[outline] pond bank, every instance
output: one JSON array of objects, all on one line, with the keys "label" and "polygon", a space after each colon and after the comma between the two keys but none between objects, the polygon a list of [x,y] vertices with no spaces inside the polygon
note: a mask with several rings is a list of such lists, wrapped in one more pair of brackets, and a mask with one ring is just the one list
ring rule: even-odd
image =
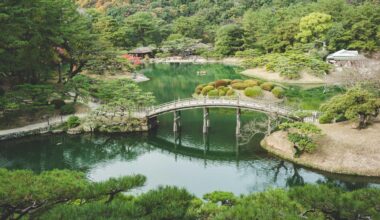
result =
[{"label": "pond bank", "polygon": [[279,131],[272,134],[261,141],[261,146],[269,152],[279,157],[304,166],[333,173],[379,177],[380,175],[380,139],[379,135],[380,127],[380,119],[366,129],[360,130],[352,129],[350,122],[345,122],[333,124],[318,125],[322,130],[323,136],[317,140],[318,147],[314,153],[310,154],[304,153],[299,158],[295,158],[293,144],[287,138],[287,132]]},{"label": "pond bank", "polygon": [[299,79],[294,79],[292,80],[281,77],[279,73],[273,72],[269,72],[263,68],[255,68],[251,69],[247,69],[240,73],[242,74],[249,77],[258,78],[264,80],[281,83],[294,84],[310,84],[319,85],[324,84],[326,83],[324,79],[314,76],[305,72],[301,73],[301,78]]},{"label": "pond bank", "polygon": [[202,64],[207,64],[218,63],[228,65],[241,66],[243,59],[234,57],[230,57],[219,59],[209,58],[205,58],[197,56],[194,56],[186,58],[178,57],[156,58],[152,59],[149,60],[150,63],[183,63]]},{"label": "pond bank", "polygon": [[[32,124],[22,127],[11,129],[4,130],[0,130],[0,141],[5,140],[23,137],[33,135],[45,134],[51,131],[51,128],[59,125],[67,121],[69,117],[74,115],[66,115],[68,116],[56,117],[52,118],[45,122]],[[88,114],[84,113],[82,114],[76,114],[79,118],[83,118]]]}]

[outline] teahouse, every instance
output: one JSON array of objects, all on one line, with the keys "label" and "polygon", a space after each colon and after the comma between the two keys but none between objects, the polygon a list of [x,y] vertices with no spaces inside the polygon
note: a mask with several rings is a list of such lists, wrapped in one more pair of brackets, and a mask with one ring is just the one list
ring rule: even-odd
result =
[{"label": "teahouse", "polygon": [[364,60],[364,56],[360,55],[358,51],[354,50],[347,50],[343,49],[339,51],[338,51],[327,56],[326,61],[337,66],[344,67],[348,67],[360,65],[363,60]]},{"label": "teahouse", "polygon": [[137,48],[128,52],[128,54],[136,57],[145,58],[147,55],[150,58],[154,57],[153,49],[149,47],[140,47],[138,48]]}]

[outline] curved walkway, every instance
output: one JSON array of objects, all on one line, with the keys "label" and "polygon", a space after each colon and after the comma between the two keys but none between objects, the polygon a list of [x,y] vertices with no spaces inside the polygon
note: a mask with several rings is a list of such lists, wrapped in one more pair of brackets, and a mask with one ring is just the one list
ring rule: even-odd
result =
[{"label": "curved walkway", "polygon": [[[4,130],[0,130],[0,141],[29,135],[37,134],[41,134],[49,131],[52,126],[55,126],[67,121],[68,118],[74,115],[66,115],[68,116],[56,117],[51,118],[45,122],[37,123],[29,125],[22,127]],[[82,114],[75,114],[76,117],[77,115],[80,119],[84,117],[88,114],[84,113]]]}]

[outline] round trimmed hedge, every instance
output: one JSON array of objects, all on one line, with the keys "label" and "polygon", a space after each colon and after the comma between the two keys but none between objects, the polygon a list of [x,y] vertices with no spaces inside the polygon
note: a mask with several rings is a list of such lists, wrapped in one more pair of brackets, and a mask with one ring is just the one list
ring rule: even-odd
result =
[{"label": "round trimmed hedge", "polygon": [[219,91],[216,89],[214,89],[208,92],[208,96],[213,97],[219,96]]},{"label": "round trimmed hedge", "polygon": [[263,93],[262,89],[258,86],[253,86],[255,87],[249,87],[244,90],[244,94],[249,97],[257,97],[262,95]]},{"label": "round trimmed hedge", "polygon": [[260,85],[258,84],[260,83],[256,80],[248,79],[249,80],[245,80],[244,83],[245,83],[249,86],[247,87],[252,87]]},{"label": "round trimmed hedge", "polygon": [[285,90],[283,88],[276,86],[276,87],[271,90],[273,91],[271,91],[274,96],[278,98],[283,98],[284,96]]},{"label": "round trimmed hedge", "polygon": [[261,87],[263,90],[270,91],[272,90],[274,86],[273,83],[269,82],[265,82],[261,84]]},{"label": "round trimmed hedge", "polygon": [[230,84],[240,83],[244,81],[240,79],[235,79],[233,80],[232,80]]},{"label": "round trimmed hedge", "polygon": [[208,85],[206,86],[202,89],[201,94],[205,96],[206,95],[207,95],[209,91],[213,90],[215,88],[212,86]]},{"label": "round trimmed hedge", "polygon": [[226,94],[227,93],[223,90],[218,90],[218,92],[219,94],[217,95],[221,96],[225,96]]},{"label": "round trimmed hedge", "polygon": [[206,85],[205,84],[201,84],[197,86],[195,90],[196,95],[197,94],[201,94],[202,90]]},{"label": "round trimmed hedge", "polygon": [[227,96],[234,96],[235,94],[235,90],[230,88],[226,93]]},{"label": "round trimmed hedge", "polygon": [[231,84],[231,87],[234,89],[240,90],[244,90],[246,88],[250,86],[246,83],[244,82],[239,82]]},{"label": "round trimmed hedge", "polygon": [[219,80],[215,81],[215,87],[218,88],[224,86],[222,87],[228,86],[228,82],[227,82],[224,80]]}]

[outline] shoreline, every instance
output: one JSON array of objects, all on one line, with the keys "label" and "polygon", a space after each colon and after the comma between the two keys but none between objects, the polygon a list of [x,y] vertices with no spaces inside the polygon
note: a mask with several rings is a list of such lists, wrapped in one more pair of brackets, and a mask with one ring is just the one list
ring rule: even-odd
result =
[{"label": "shoreline", "polygon": [[177,57],[159,58],[155,58],[149,59],[149,63],[183,63],[202,64],[210,64],[217,63],[227,65],[237,66],[241,66],[243,61],[243,59],[234,57],[228,57],[220,59],[210,58],[205,58],[197,56],[193,56],[188,58]]},{"label": "shoreline", "polygon": [[287,133],[283,131],[277,131],[266,137],[260,143],[261,147],[270,153],[280,158],[305,167],[317,170],[331,173],[348,175],[372,177],[380,177],[380,139],[377,135],[380,127],[380,122],[375,123],[369,128],[361,130],[352,129],[347,122],[324,125],[318,125],[323,131],[324,135],[317,140],[317,150],[313,153],[303,153],[299,158],[294,157],[294,150],[293,145],[287,138]]}]

